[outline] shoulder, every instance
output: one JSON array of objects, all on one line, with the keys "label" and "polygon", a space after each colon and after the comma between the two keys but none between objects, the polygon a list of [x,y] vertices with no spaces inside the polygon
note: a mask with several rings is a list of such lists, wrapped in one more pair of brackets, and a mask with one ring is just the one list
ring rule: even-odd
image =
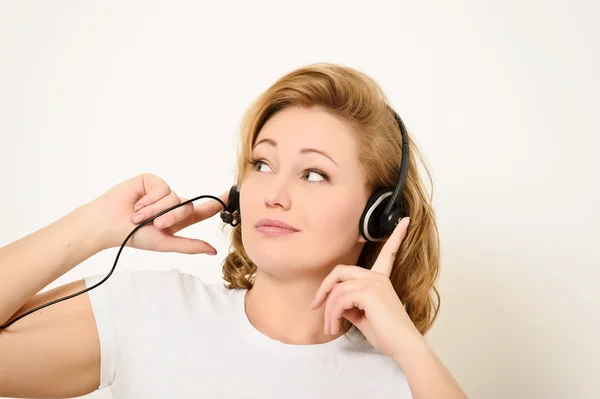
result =
[{"label": "shoulder", "polygon": [[131,270],[115,272],[107,278],[101,275],[86,277],[85,281],[87,286],[90,290],[89,294],[91,298],[102,297],[114,304],[128,305],[132,307],[152,307],[156,310],[161,309],[171,309],[175,306],[192,303],[216,308],[224,306],[230,307],[238,290],[227,288],[223,282],[206,282],[197,276],[173,268],[166,270]]},{"label": "shoulder", "polygon": [[164,270],[128,270],[115,272],[107,278],[103,275],[87,276],[85,280],[88,286],[99,284],[114,289],[125,287],[136,290],[151,290],[155,289],[194,292],[192,291],[210,289],[224,293],[228,290],[222,282],[216,283],[217,282],[208,283],[197,276],[187,273],[175,268]]}]

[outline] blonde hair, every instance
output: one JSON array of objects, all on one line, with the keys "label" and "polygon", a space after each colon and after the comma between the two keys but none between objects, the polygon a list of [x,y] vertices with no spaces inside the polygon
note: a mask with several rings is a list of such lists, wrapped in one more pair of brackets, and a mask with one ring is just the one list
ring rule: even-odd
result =
[{"label": "blonde hair", "polygon": [[[382,187],[394,187],[398,178],[402,153],[402,143],[400,130],[383,92],[373,79],[350,67],[328,63],[318,63],[302,67],[283,76],[257,98],[247,111],[242,122],[236,173],[237,185],[241,184],[251,156],[252,146],[262,127],[271,116],[289,106],[313,107],[317,106],[349,122],[357,133],[360,151],[359,158],[366,174],[366,190],[370,193]],[[408,174],[403,196],[409,210],[410,222],[409,230],[396,256],[390,278],[394,289],[415,326],[424,335],[431,327],[438,314],[440,303],[440,295],[434,284],[439,272],[440,254],[438,233],[432,201],[420,177],[417,167],[417,158],[425,169],[433,188],[431,176],[423,159],[409,132],[410,161]],[[249,258],[244,250],[240,226],[232,228],[230,250],[223,263],[223,276],[228,288],[252,288],[257,267]],[[383,246],[383,242],[366,242],[357,264],[368,267],[372,266]]]}]

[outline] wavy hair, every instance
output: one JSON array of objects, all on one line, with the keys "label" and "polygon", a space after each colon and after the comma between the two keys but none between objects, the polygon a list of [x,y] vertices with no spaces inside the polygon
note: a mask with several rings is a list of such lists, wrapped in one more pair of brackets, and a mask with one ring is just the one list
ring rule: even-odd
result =
[{"label": "wavy hair", "polygon": [[[293,70],[280,78],[251,104],[243,118],[241,126],[236,175],[237,185],[241,184],[245,174],[254,141],[267,120],[277,112],[289,106],[320,107],[349,122],[355,131],[359,142],[359,159],[366,176],[366,191],[370,193],[382,187],[394,187],[398,178],[402,153],[401,133],[385,95],[375,80],[351,67],[328,63],[315,63]],[[415,326],[423,335],[431,328],[437,316],[440,305],[440,296],[435,284],[439,273],[440,255],[438,230],[434,211],[432,206],[433,186],[432,178],[422,155],[409,134],[410,158],[408,174],[403,196],[411,220],[408,232],[396,256],[390,278],[394,289]],[[232,228],[230,250],[223,263],[223,277],[229,289],[252,288],[257,267],[248,256],[244,249],[240,225]],[[371,267],[383,246],[383,242],[366,242],[356,265]],[[427,174],[431,188],[430,196],[420,176],[417,160]]]}]

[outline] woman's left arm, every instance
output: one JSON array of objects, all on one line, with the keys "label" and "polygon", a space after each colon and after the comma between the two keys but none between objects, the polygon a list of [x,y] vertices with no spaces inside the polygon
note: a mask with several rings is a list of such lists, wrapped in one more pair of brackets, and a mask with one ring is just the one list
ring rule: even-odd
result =
[{"label": "woman's left arm", "polygon": [[397,251],[406,235],[409,222],[408,218],[403,218],[383,247],[373,267],[369,270],[357,266],[339,265],[324,279],[310,308],[317,309],[325,304],[325,318],[324,333],[329,334],[337,334],[341,326],[341,321],[344,317],[357,327],[375,348],[391,357],[405,374],[414,399],[463,399],[468,398],[424,339],[411,320],[396,293],[389,278]]}]

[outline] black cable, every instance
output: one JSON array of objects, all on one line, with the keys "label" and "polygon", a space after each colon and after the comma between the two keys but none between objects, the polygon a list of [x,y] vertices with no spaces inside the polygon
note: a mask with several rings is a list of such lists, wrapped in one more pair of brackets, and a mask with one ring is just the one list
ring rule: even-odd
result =
[{"label": "black cable", "polygon": [[6,324],[0,326],[0,329],[5,329],[15,322],[28,315],[41,309],[56,303],[78,296],[95,288],[102,284],[111,276],[115,269],[120,255],[124,247],[133,234],[138,230],[158,217],[179,207],[202,198],[210,198],[220,202],[225,210],[227,205],[219,198],[211,195],[203,195],[191,199],[176,205],[161,212],[137,226],[131,231],[122,244],[118,252],[112,268],[106,277],[96,284],[81,291],[62,298],[57,299],[28,311]]}]

